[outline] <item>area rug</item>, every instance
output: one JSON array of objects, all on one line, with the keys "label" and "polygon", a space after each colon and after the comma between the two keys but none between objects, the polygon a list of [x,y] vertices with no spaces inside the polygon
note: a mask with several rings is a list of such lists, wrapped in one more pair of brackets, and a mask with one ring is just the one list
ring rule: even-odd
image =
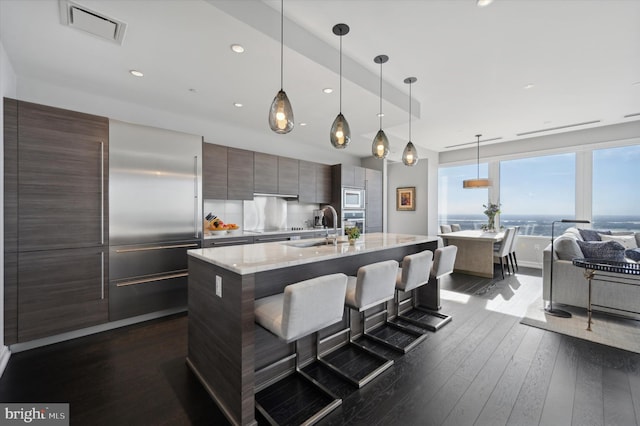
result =
[{"label": "area rug", "polygon": [[538,299],[528,307],[526,314],[522,319],[521,323],[527,325],[610,346],[633,352],[640,353],[640,321],[626,319],[615,316],[597,312],[593,313],[591,331],[587,331],[587,310],[570,306],[554,304],[554,308],[564,310],[572,314],[572,318],[561,318],[546,314],[543,308],[542,300]]}]

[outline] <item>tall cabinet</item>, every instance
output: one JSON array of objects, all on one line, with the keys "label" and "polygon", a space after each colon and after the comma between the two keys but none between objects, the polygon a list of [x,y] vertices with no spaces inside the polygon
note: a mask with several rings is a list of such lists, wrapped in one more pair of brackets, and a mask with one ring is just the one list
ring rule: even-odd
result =
[{"label": "tall cabinet", "polygon": [[8,254],[5,260],[5,302],[8,308],[5,318],[6,343],[22,342],[107,322],[108,318],[108,159],[109,138],[107,118],[9,99],[5,99],[5,163],[6,171],[5,200],[9,207],[5,212],[5,230],[15,229],[4,236]]},{"label": "tall cabinet", "polygon": [[383,183],[382,172],[377,170],[367,168],[365,171],[365,213],[366,217],[365,226],[365,232],[369,233],[378,232],[382,232],[383,226]]}]

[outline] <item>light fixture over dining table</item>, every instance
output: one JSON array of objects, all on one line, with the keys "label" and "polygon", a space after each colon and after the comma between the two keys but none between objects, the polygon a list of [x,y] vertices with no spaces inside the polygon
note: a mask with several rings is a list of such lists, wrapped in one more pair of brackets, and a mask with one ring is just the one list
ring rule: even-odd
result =
[{"label": "light fixture over dining table", "polygon": [[481,134],[476,134],[477,142],[477,177],[474,179],[469,179],[463,180],[463,188],[471,189],[486,188],[491,186],[489,178],[479,178],[479,146]]}]

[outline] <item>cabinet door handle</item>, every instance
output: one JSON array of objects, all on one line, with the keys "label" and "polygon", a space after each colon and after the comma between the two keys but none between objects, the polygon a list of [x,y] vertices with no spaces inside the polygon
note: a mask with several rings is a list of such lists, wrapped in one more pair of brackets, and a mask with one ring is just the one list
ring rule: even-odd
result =
[{"label": "cabinet door handle", "polygon": [[101,254],[101,300],[104,300],[104,274],[105,270],[104,265],[104,251],[102,251]]},{"label": "cabinet door handle", "polygon": [[104,213],[104,142],[100,140],[101,158],[100,165],[101,169],[100,184],[100,194],[101,216],[101,244],[104,245],[104,226],[105,222]]},{"label": "cabinet door handle", "polygon": [[213,246],[222,245],[238,244],[243,243],[248,243],[251,241],[247,240],[235,240],[231,241],[224,241],[216,242],[212,243],[212,248]]},{"label": "cabinet door handle", "polygon": [[124,249],[116,249],[116,253],[138,252],[145,251],[158,250],[178,248],[197,248],[199,244],[193,243],[191,244],[172,245],[168,246],[155,246],[138,248]]},{"label": "cabinet door handle", "polygon": [[197,238],[199,237],[198,232],[198,156],[194,156],[194,237]]},{"label": "cabinet door handle", "polygon": [[176,278],[187,277],[189,274],[187,269],[183,270],[173,271],[172,273],[141,277],[136,279],[124,280],[116,283],[116,287],[122,287],[141,284],[158,281],[166,280]]}]

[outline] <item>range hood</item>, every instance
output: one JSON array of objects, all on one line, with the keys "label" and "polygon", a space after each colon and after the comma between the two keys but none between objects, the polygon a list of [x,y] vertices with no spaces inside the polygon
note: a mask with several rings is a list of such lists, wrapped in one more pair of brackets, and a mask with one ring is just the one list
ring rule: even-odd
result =
[{"label": "range hood", "polygon": [[289,200],[294,200],[298,199],[298,194],[284,194],[264,193],[253,193],[254,197],[258,196],[261,197],[272,197],[283,198]]}]

